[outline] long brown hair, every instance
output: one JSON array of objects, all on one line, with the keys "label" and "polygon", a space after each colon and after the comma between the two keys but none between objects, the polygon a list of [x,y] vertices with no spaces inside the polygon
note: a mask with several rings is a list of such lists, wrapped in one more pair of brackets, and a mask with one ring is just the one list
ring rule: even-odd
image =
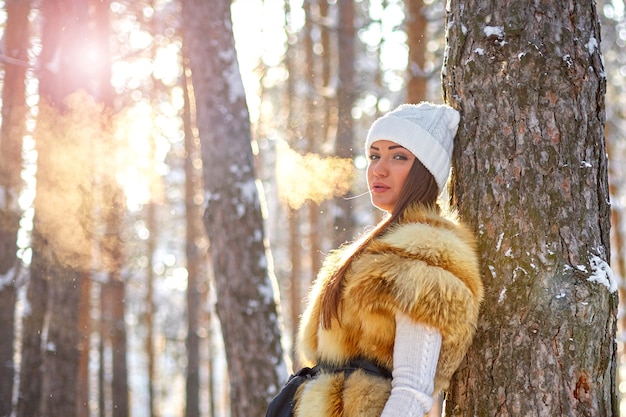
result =
[{"label": "long brown hair", "polygon": [[438,208],[437,199],[439,192],[436,181],[433,176],[424,166],[419,159],[415,158],[399,197],[391,213],[366,235],[362,239],[360,243],[355,247],[353,252],[333,274],[329,280],[321,295],[321,326],[326,329],[330,328],[333,318],[339,319],[339,305],[344,286],[345,276],[350,267],[352,262],[374,238],[380,236],[387,230],[389,226],[399,221],[408,207],[414,204],[420,204],[427,207]]}]

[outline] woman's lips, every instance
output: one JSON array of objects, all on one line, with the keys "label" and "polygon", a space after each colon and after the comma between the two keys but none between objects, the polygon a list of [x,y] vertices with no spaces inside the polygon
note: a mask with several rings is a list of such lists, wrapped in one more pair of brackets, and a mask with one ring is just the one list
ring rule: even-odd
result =
[{"label": "woman's lips", "polygon": [[371,189],[374,192],[383,192],[391,188],[385,184],[377,182],[372,184]]}]

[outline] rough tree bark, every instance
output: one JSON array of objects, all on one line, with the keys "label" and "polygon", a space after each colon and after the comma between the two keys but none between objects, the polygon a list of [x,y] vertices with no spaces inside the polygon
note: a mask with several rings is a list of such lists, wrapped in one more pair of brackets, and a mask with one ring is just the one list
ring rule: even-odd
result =
[{"label": "rough tree bark", "polygon": [[235,50],[229,1],[185,0],[183,4],[183,16],[186,30],[184,40],[187,48],[195,96],[197,128],[200,136],[204,175],[204,184],[208,202],[204,217],[206,230],[210,240],[217,295],[217,312],[222,325],[231,390],[231,415],[235,417],[263,415],[269,399],[275,394],[286,378],[277,307],[277,299],[264,236],[263,223],[252,155],[250,122]]},{"label": "rough tree bark", "polygon": [[617,288],[608,265],[610,217],[606,151],[603,133],[605,78],[600,49],[600,31],[595,3],[581,0],[542,2],[450,0],[446,20],[448,46],[443,69],[444,99],[463,113],[454,152],[453,201],[462,217],[475,227],[478,234],[486,293],[475,343],[468,353],[467,362],[455,375],[447,401],[446,415],[618,416],[615,388]]}]

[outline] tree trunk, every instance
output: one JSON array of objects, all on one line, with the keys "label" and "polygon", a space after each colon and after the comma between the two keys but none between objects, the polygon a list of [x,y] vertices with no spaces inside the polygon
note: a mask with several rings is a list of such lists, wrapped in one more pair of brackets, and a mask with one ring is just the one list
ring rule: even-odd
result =
[{"label": "tree trunk", "polygon": [[[78,383],[78,346],[80,338],[78,326],[82,273],[90,263],[90,241],[87,230],[90,212],[90,152],[83,138],[93,133],[89,128],[94,116],[87,97],[69,99],[70,95],[87,86],[87,77],[81,66],[75,66],[78,52],[84,48],[88,25],[88,9],[86,1],[43,2],[41,9],[44,23],[42,29],[42,50],[40,56],[39,88],[40,100],[36,134],[38,159],[34,230],[32,276],[49,281],[48,319],[46,328],[28,329],[45,333],[41,395],[41,416],[70,416],[76,415]],[[82,114],[76,115],[79,99]]]},{"label": "tree trunk", "polygon": [[81,278],[81,288],[78,323],[79,331],[79,340],[77,348],[79,353],[78,364],[78,382],[76,404],[76,417],[89,417],[90,400],[89,402],[90,390],[89,366],[90,360],[90,339],[92,331],[91,310],[91,295],[92,283],[89,276],[85,275]]},{"label": "tree trunk", "polygon": [[2,114],[0,130],[0,199],[0,273],[0,357],[0,417],[10,416],[13,405],[13,388],[15,372],[14,359],[16,283],[20,270],[21,262],[17,255],[17,237],[22,211],[17,201],[22,188],[22,140],[25,129],[26,106],[25,97],[25,75],[28,58],[28,15],[30,11],[30,1],[10,0],[5,3],[7,17],[4,35],[6,44],[5,49],[8,56],[4,66],[4,78],[2,88]]},{"label": "tree trunk", "polygon": [[[146,224],[149,231],[149,235],[146,248],[148,260],[146,270],[146,283],[145,306],[144,320],[146,329],[145,346],[147,365],[147,374],[148,412],[150,417],[155,417],[160,416],[155,386],[157,385],[157,359],[155,349],[155,316],[156,308],[154,298],[154,288],[155,284],[154,263],[158,241],[158,228],[156,218],[156,207],[154,202],[151,201],[146,204],[145,210],[146,214]],[[149,160],[154,161],[154,151],[152,150]]]},{"label": "tree trunk", "polygon": [[[356,97],[355,74],[355,6],[353,1],[339,2],[338,47],[338,85],[337,89],[338,103],[338,113],[337,134],[335,146],[335,155],[340,158],[353,159],[355,154],[354,145],[354,127],[352,111]],[[335,198],[336,206],[334,216],[334,238],[333,247],[337,247],[354,237],[354,226],[352,201],[344,197]]]},{"label": "tree trunk", "polygon": [[81,340],[79,330],[79,321],[82,290],[82,275],[74,269],[57,265],[51,272],[50,290],[49,309],[48,313],[49,323],[45,347],[43,378],[42,415],[51,417],[60,416],[73,416],[77,415],[78,383],[78,377],[80,352],[78,348]]},{"label": "tree trunk", "polygon": [[[297,325],[302,307],[303,257],[303,251],[301,227],[301,212],[298,208],[286,207],[287,217],[287,252],[291,267],[287,276],[288,283],[289,311],[289,320],[288,327],[291,332],[291,349],[289,353],[293,367],[298,367],[298,359],[295,350],[295,343],[297,332]],[[285,82],[284,97],[284,102],[288,111],[286,118],[286,131],[288,135],[287,140],[291,147],[295,147],[295,139],[300,119],[297,112],[298,97],[295,93],[297,80],[295,76],[289,76]],[[289,74],[297,74],[297,48],[292,45],[287,45],[287,49],[283,60],[285,67]],[[289,24],[293,20],[290,0],[284,0],[285,19],[284,24],[287,37],[293,36]]]},{"label": "tree trunk", "polygon": [[214,371],[216,360],[216,350],[213,343],[215,337],[214,335],[220,331],[219,327],[213,319],[214,315],[214,305],[209,301],[211,297],[211,286],[207,285],[207,289],[203,299],[207,306],[203,318],[208,330],[207,337],[207,388],[209,395],[209,410],[208,408],[209,417],[215,417],[218,400],[216,394],[216,379]]},{"label": "tree trunk", "polygon": [[[106,282],[102,284],[102,296],[104,300],[102,314],[105,319],[105,334],[101,335],[109,344],[111,355],[111,365],[110,408],[112,412],[112,417],[126,417],[130,415],[127,355],[127,345],[125,315],[126,291],[125,283],[122,277],[122,268],[124,260],[124,247],[122,235],[124,212],[124,194],[113,178],[107,178],[103,188],[103,195],[108,204],[104,209],[102,222],[106,227],[106,235],[101,244],[101,250],[108,262],[106,266],[108,275]],[[108,151],[113,152],[114,147],[112,143]],[[108,391],[110,387],[99,387]]]},{"label": "tree trunk", "polygon": [[[32,260],[30,277],[27,290],[27,302],[31,309],[23,318],[22,344],[20,368],[20,380],[17,409],[17,417],[35,417],[40,415],[42,368],[43,361],[41,349],[43,328],[48,296],[48,283],[45,262],[35,255]],[[40,238],[34,229],[32,240],[33,247],[37,247]]]},{"label": "tree trunk", "polygon": [[408,67],[407,94],[407,103],[417,103],[426,99],[427,83],[427,75],[424,70],[426,45],[428,41],[426,27],[427,29],[427,21],[424,15],[423,10],[424,4],[423,0],[405,0],[407,41],[409,50]]},{"label": "tree trunk", "polygon": [[331,132],[335,130],[336,126],[336,115],[337,97],[333,92],[332,77],[333,71],[337,61],[337,53],[338,47],[333,48],[333,40],[336,39],[334,27],[331,23],[333,20],[329,12],[329,4],[328,0],[319,0],[320,19],[322,23],[320,26],[320,41],[322,53],[321,58],[320,81],[322,93],[323,107],[322,112],[323,112],[320,137],[323,142],[319,144],[322,145],[329,139]]},{"label": "tree trunk", "polygon": [[202,229],[202,211],[200,206],[197,202],[197,197],[202,190],[201,181],[201,174],[195,163],[200,157],[198,138],[193,134],[190,96],[193,92],[190,78],[185,75],[184,80],[185,85],[184,96],[185,110],[184,114],[185,148],[186,153],[185,164],[185,211],[186,228],[185,251],[186,255],[188,275],[187,290],[187,361],[185,417],[200,417],[200,371],[201,367],[200,354],[200,339],[199,332],[202,325],[201,318],[204,291],[200,290],[207,285],[206,278],[202,274],[203,269],[201,265],[203,258],[197,242],[202,234],[198,231]]},{"label": "tree trunk", "polygon": [[598,18],[594,3],[580,0],[533,3],[508,1],[500,2],[451,0],[446,19],[448,48],[444,61],[443,83],[445,100],[463,113],[454,152],[453,201],[462,217],[475,227],[478,236],[486,293],[475,341],[467,356],[467,364],[456,373],[447,401],[446,415],[618,416],[615,388],[617,287],[608,266],[610,217],[606,150],[603,136],[605,80],[601,54]]},{"label": "tree trunk", "polygon": [[112,303],[112,321],[111,336],[112,358],[112,417],[128,417],[130,413],[127,357],[126,352],[127,346],[125,322],[125,284],[120,278],[119,274],[113,273],[107,284]]},{"label": "tree trunk", "polygon": [[299,358],[296,352],[296,344],[299,318],[302,311],[303,289],[302,246],[301,242],[302,238],[300,230],[301,225],[300,221],[299,210],[290,209],[288,217],[288,224],[289,258],[291,262],[291,268],[289,276],[290,292],[289,291],[290,309],[290,323],[292,346],[290,354],[293,366],[296,370],[300,368]]},{"label": "tree trunk", "polygon": [[108,337],[110,330],[110,321],[107,315],[108,313],[108,305],[106,285],[102,284],[100,287],[99,302],[100,314],[99,327],[98,356],[99,363],[98,372],[98,417],[103,417],[108,416],[107,411],[107,401],[108,387],[106,383],[106,371],[107,367],[106,356]]},{"label": "tree trunk", "polygon": [[271,271],[265,240],[258,191],[256,187],[252,153],[250,123],[235,51],[229,0],[208,2],[201,0],[188,0],[183,2],[183,17],[186,29],[184,39],[188,49],[195,97],[197,126],[199,131],[204,172],[204,184],[208,202],[204,220],[211,247],[217,294],[217,311],[223,331],[231,390],[231,416],[236,417],[263,415],[270,398],[278,391],[286,376],[279,326],[279,319],[274,291],[276,287]]},{"label": "tree trunk", "polygon": [[[82,190],[89,190],[86,160],[84,144],[80,143],[79,132],[81,127],[68,120],[68,115],[60,116],[56,110],[48,108],[43,103],[39,117],[37,139],[38,163],[34,234],[39,237],[33,240],[33,261],[31,265],[31,285],[38,285],[37,280],[43,279],[48,281],[49,299],[42,304],[48,308],[43,314],[47,314],[47,326],[28,330],[42,333],[47,336],[44,341],[45,351],[42,379],[42,415],[47,416],[64,415],[69,417],[75,415],[78,384],[78,346],[80,338],[78,320],[83,275],[80,271],[88,266],[90,244],[83,227],[88,222],[84,215],[89,214]],[[58,115],[54,119],[57,125],[52,127],[52,114]],[[73,160],[72,164],[65,163],[66,156]],[[58,384],[59,378],[63,378],[64,384]],[[43,320],[36,325],[44,326]]]},{"label": "tree trunk", "polygon": [[[318,11],[317,0],[306,0],[302,3],[305,16],[305,25],[303,29],[303,38],[302,45],[305,57],[303,69],[304,83],[306,90],[304,97],[304,110],[303,119],[305,124],[304,139],[300,145],[295,139],[292,147],[303,153],[319,153],[319,143],[324,139],[322,135],[323,129],[321,129],[323,123],[321,102],[322,98],[318,93],[320,83],[321,63],[314,51],[317,45],[314,39],[315,33],[319,31],[318,25],[315,24],[315,20],[319,20],[319,16],[315,15],[313,9]],[[309,246],[308,251],[312,271],[321,263],[320,253],[321,249],[320,216],[320,204],[313,199],[309,198],[304,207],[308,214],[307,219],[309,224],[308,231]],[[293,312],[299,316],[301,308]],[[302,281],[302,275],[296,278]],[[296,287],[300,286],[299,282]]]},{"label": "tree trunk", "polygon": [[[110,82],[111,76],[111,52],[109,46],[109,41],[111,33],[109,16],[110,0],[88,0],[92,18],[90,22],[90,34],[94,41],[90,46],[97,49],[98,65],[90,70],[89,76],[93,81],[94,90],[93,94],[107,112],[111,110],[113,105],[113,90]],[[79,344],[78,373],[76,401],[77,417],[90,417],[90,404],[91,380],[89,371],[91,360],[91,337],[94,330],[92,319],[92,298],[91,294],[93,287],[90,273],[82,271],[81,276],[82,280],[78,322],[79,328]],[[106,118],[92,120],[95,124],[99,122],[98,128],[105,132],[109,124]],[[90,215],[95,212],[91,197],[85,206]],[[107,144],[100,143],[103,139],[101,134],[96,140],[97,146],[109,149]],[[108,172],[99,172],[94,168],[94,178],[109,174]],[[94,167],[98,167],[102,165],[94,162]]]}]

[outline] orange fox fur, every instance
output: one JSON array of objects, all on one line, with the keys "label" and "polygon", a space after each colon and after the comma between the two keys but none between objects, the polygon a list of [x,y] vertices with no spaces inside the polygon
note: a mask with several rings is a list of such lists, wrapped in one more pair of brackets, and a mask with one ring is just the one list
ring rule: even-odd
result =
[{"label": "orange fox fur", "polygon": [[[330,254],[310,292],[308,305],[302,317],[299,330],[298,345],[304,363],[310,366],[319,361],[340,365],[353,358],[359,357],[368,359],[391,370],[393,366],[393,350],[395,330],[395,311],[401,311],[416,321],[438,329],[442,336],[442,344],[435,379],[435,393],[448,387],[450,379],[464,357],[474,335],[483,291],[474,236],[471,231],[451,218],[444,217],[433,210],[414,208],[406,212],[403,221],[369,244],[363,253],[354,260],[347,274],[339,311],[340,323],[334,320],[330,329],[320,327],[320,296],[322,289],[332,274],[342,263],[350,248],[343,247]],[[325,373],[302,386],[298,392],[295,413],[296,417],[379,417],[390,393],[391,385],[389,380],[357,371],[346,379],[342,373]]]}]

